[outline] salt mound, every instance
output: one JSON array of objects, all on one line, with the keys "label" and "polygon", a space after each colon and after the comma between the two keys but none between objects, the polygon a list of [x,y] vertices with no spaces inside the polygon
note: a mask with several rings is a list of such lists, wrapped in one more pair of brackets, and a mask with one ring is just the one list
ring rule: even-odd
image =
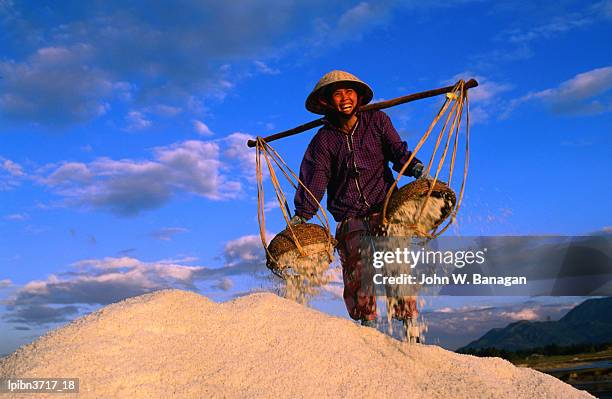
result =
[{"label": "salt mound", "polygon": [[[552,377],[530,369],[516,367],[504,360],[456,354],[435,346],[407,345],[367,327],[361,327],[348,320],[330,316],[268,293],[256,294],[219,304],[195,293],[176,290],[165,290],[129,299],[106,307],[56,330],[21,348],[0,362],[0,377],[79,377],[81,398],[142,398],[261,397],[397,397],[424,398],[586,398],[593,397]],[[37,398],[59,398],[59,394],[36,394]],[[20,398],[24,394],[12,394],[2,398]]]}]

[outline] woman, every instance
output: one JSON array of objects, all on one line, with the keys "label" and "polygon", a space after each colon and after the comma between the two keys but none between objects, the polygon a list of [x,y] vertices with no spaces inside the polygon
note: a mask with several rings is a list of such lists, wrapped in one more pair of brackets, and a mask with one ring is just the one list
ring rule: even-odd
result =
[{"label": "woman", "polygon": [[[375,235],[380,233],[380,214],[386,194],[395,180],[388,163],[393,165],[394,170],[399,171],[411,155],[406,142],[402,141],[387,115],[381,111],[359,111],[360,107],[372,101],[373,93],[368,85],[350,73],[342,71],[331,71],[320,79],[306,101],[306,108],[313,113],[325,115],[325,124],[312,139],[305,153],[300,170],[300,179],[320,203],[327,190],[327,209],[338,223],[336,232],[337,248],[340,255],[343,270],[344,290],[343,297],[350,316],[364,325],[372,327],[377,327],[376,299],[370,288],[362,287],[361,278],[364,271],[364,266],[359,252],[360,238],[363,234]],[[295,198],[295,215],[291,221],[292,225],[310,220],[319,207],[303,187],[299,186]],[[418,314],[415,298],[406,299],[400,298],[392,310],[395,317],[409,324]],[[418,159],[414,158],[407,170],[407,175],[417,178],[423,177],[424,166]]]}]

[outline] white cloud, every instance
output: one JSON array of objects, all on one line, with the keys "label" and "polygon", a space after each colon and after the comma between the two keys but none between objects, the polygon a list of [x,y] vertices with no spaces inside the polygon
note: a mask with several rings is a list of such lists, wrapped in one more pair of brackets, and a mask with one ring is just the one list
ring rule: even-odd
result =
[{"label": "white cloud", "polygon": [[473,106],[475,107],[470,106],[470,124],[473,125],[484,123],[491,119],[491,115],[484,106]]},{"label": "white cloud", "polygon": [[[10,322],[18,322],[30,324],[44,324],[65,321],[79,312],[82,305],[104,305],[144,293],[166,288],[177,288],[197,290],[196,283],[206,282],[205,286],[226,291],[232,290],[234,286],[231,276],[247,275],[253,278],[263,278],[266,282],[271,273],[265,267],[265,253],[259,235],[245,235],[227,242],[223,249],[223,265],[219,267],[208,267],[187,265],[198,259],[191,257],[182,257],[152,261],[146,261],[130,256],[83,259],[72,264],[69,271],[58,275],[52,274],[45,279],[31,281],[11,293],[4,303],[8,311],[3,317]],[[342,270],[336,263],[330,272],[331,281],[323,290],[329,293],[341,297]],[[0,287],[14,287],[9,280],[1,280]],[[274,233],[266,232],[267,243],[273,238]],[[60,306],[72,306],[65,309]]]},{"label": "white cloud", "polygon": [[[241,274],[248,274],[255,277],[265,277],[271,275],[266,266],[266,256],[259,233],[253,235],[245,235],[229,241],[225,245],[223,251],[224,263],[224,267],[215,270],[215,276],[227,276]],[[265,239],[268,245],[276,233],[266,231]]]},{"label": "white cloud", "polygon": [[[102,259],[86,259],[73,264],[76,270],[69,273],[65,279],[52,274],[44,280],[35,280],[16,290],[4,303],[9,312],[2,317],[9,321],[33,324],[42,324],[60,322],[77,313],[80,305],[105,305],[130,297],[165,288],[177,287],[195,289],[193,282],[205,268],[174,263],[169,261],[147,262],[128,257],[116,258],[109,257]],[[58,305],[71,305],[68,307],[58,307]]]},{"label": "white cloud", "polygon": [[89,168],[86,164],[74,162],[68,162],[63,164],[56,169],[44,180],[45,184],[52,186],[61,185],[65,183],[71,183],[75,182],[84,183],[89,181],[92,179],[93,175]]},{"label": "white cloud", "polygon": [[513,100],[509,108],[506,112],[507,115],[515,108],[521,104],[532,101],[541,101],[548,106],[551,111],[562,114],[575,115],[588,115],[612,112],[612,102],[609,98],[601,97],[607,94],[612,90],[612,66],[607,66],[578,74],[569,80],[563,82],[556,87],[530,93],[520,98]]},{"label": "white cloud", "polygon": [[[184,289],[197,290],[195,283],[203,281],[214,281],[213,287],[227,291],[233,289],[233,282],[229,276],[245,274],[253,276],[257,273],[266,273],[264,252],[258,235],[247,235],[227,242],[223,251],[224,263],[222,267],[213,268],[186,265],[198,259],[191,257],[186,257],[148,262],[130,256],[85,259],[72,264],[72,270],[60,276],[52,274],[43,280],[34,280],[15,290],[4,303],[8,311],[3,317],[10,322],[18,322],[32,324],[43,324],[64,321],[76,314],[82,305],[106,305],[126,298],[161,289],[178,287]],[[0,288],[13,286],[10,280],[0,280]],[[268,232],[268,239],[272,238],[273,234]],[[65,309],[59,305],[71,305]]]},{"label": "white cloud", "polygon": [[471,334],[470,340],[477,338],[491,328],[504,327],[508,324],[519,320],[540,321],[549,319],[556,320],[563,316],[575,303],[546,304],[535,301],[529,301],[524,303],[519,303],[496,306],[488,306],[470,305],[458,307],[445,307],[429,312],[424,316],[430,326],[430,330],[434,329],[445,333],[462,334]]},{"label": "white cloud", "polygon": [[167,227],[155,231],[151,233],[152,237],[158,240],[165,241],[171,241],[174,235],[181,233],[188,232],[189,230],[185,228],[177,227]]},{"label": "white cloud", "polygon": [[11,160],[4,158],[0,156],[0,191],[7,191],[12,189],[20,185],[22,179],[28,177],[23,170],[22,166],[16,163]]},{"label": "white cloud", "polygon": [[[2,18],[10,29],[5,39],[20,39],[7,45],[21,48],[19,53],[31,54],[24,59],[0,62],[0,111],[10,119],[54,125],[88,121],[105,113],[115,99],[132,103],[137,98],[140,104],[157,104],[160,98],[176,104],[185,104],[192,98],[222,98],[233,86],[233,79],[217,67],[228,62],[250,66],[254,59],[266,59],[286,43],[307,36],[310,31],[307,26],[310,17],[323,12],[317,1],[291,3],[275,0],[263,3],[250,1],[240,3],[207,1],[197,2],[179,0],[176,6],[182,13],[168,13],[166,6],[151,3],[144,7],[126,7],[122,2],[108,1],[103,8],[79,8],[65,20],[65,6],[53,3],[46,10],[48,19],[33,18],[19,3],[9,6],[11,18]],[[178,114],[181,107],[154,106],[156,115],[171,116]],[[131,129],[146,128],[146,119],[133,114]],[[265,72],[275,72],[270,67]]]},{"label": "white cloud", "polygon": [[508,40],[513,43],[517,43],[528,42],[537,39],[546,39],[574,29],[591,25],[594,21],[591,16],[582,15],[575,13],[556,17],[551,21],[539,26],[537,26],[527,30],[516,30],[507,32]]},{"label": "white cloud", "polygon": [[228,179],[221,171],[223,165],[219,158],[220,149],[217,143],[191,140],[155,148],[151,160],[140,161],[129,159],[114,160],[107,158],[99,158],[89,163],[78,163],[68,162],[50,167],[51,171],[45,175],[38,176],[37,181],[52,188],[70,204],[105,210],[124,216],[136,215],[141,211],[160,207],[170,200],[176,193],[184,192],[215,200],[234,198],[241,190],[240,183]]},{"label": "white cloud", "polygon": [[199,120],[196,119],[192,121],[195,131],[200,135],[205,136],[209,136],[214,135],[214,134],[207,125],[203,122]]},{"label": "white cloud", "polygon": [[344,290],[342,284],[333,284],[329,283],[321,287],[321,290],[331,295],[331,297],[337,300],[343,300]]},{"label": "white cloud", "polygon": [[12,286],[12,281],[9,279],[2,279],[4,280],[0,280],[0,289],[4,288],[8,288]]},{"label": "white cloud", "polygon": [[102,259],[88,259],[80,261],[73,263],[73,266],[79,268],[89,267],[103,270],[127,268],[135,268],[143,263],[137,259],[129,257],[113,258],[115,257],[107,257]]},{"label": "white cloud", "polygon": [[133,131],[137,130],[141,130],[151,127],[152,122],[146,118],[144,114],[138,111],[131,111],[127,113],[126,120],[127,124],[126,130]]},{"label": "white cloud", "polygon": [[0,158],[1,161],[2,159],[2,165],[1,163],[2,169],[3,169],[11,175],[16,177],[20,177],[24,175],[23,168],[18,164],[8,159]]},{"label": "white cloud", "polygon": [[262,61],[256,60],[254,63],[257,70],[259,72],[263,74],[271,75],[275,75],[280,73],[279,69],[269,67],[267,64]]},{"label": "white cloud", "polygon": [[[231,160],[237,161],[242,174],[251,182],[255,181],[256,177],[256,152],[254,148],[249,148],[247,145],[247,141],[255,138],[248,134],[240,132],[235,132],[222,139],[225,149],[223,155]],[[267,176],[267,166],[262,165],[265,175],[263,176]]]},{"label": "white cloud", "polygon": [[336,258],[326,273],[326,277],[328,278],[328,283],[322,286],[322,290],[326,292],[336,299],[341,300],[343,299],[344,286],[343,279],[343,274],[339,259],[336,256]]},{"label": "white cloud", "polygon": [[476,124],[486,122],[494,115],[500,113],[505,103],[502,94],[508,91],[512,90],[513,86],[507,83],[497,82],[492,80],[487,77],[475,74],[469,71],[465,71],[455,75],[451,81],[447,81],[448,84],[453,84],[461,78],[466,81],[474,77],[478,82],[478,86],[469,90],[470,112],[470,124]]},{"label": "white cloud", "polygon": [[338,23],[338,28],[345,30],[350,30],[355,29],[361,24],[368,21],[371,18],[374,11],[372,5],[367,2],[363,1],[358,4],[344,12],[339,18]]},{"label": "white cloud", "polygon": [[99,69],[88,66],[94,51],[90,45],[76,44],[68,47],[56,46],[40,48],[23,62],[8,61],[0,62],[0,111],[9,119],[55,125],[60,125],[92,119],[106,113],[108,106],[106,100],[112,92],[113,85],[105,73]]},{"label": "white cloud", "polygon": [[264,203],[264,212],[269,212],[272,210],[280,208],[280,205],[278,201],[276,200],[272,200]]},{"label": "white cloud", "polygon": [[219,289],[224,291],[228,291],[232,289],[234,285],[233,281],[229,278],[226,277],[221,279],[215,284],[211,287],[214,288]]},{"label": "white cloud", "polygon": [[219,159],[220,150],[217,143],[192,140],[183,142],[166,147],[160,147],[156,149],[156,155],[160,162],[170,169],[174,184],[186,191],[214,199],[222,199],[235,197],[240,188],[240,183],[229,181],[219,173],[223,163]]},{"label": "white cloud", "polygon": [[455,80],[474,78],[478,81],[479,85],[476,87],[469,90],[470,98],[470,102],[474,104],[485,103],[490,103],[498,99],[501,94],[510,90],[513,88],[511,84],[497,82],[493,81],[486,77],[470,73],[471,72],[465,72],[455,76]]},{"label": "white cloud", "polygon": [[[537,21],[537,22],[527,19],[524,20],[530,22],[527,28],[516,28],[503,31],[500,36],[500,40],[519,45],[519,48],[528,49],[527,45],[533,41],[550,39],[574,30],[587,27],[600,22],[606,22],[606,19],[612,17],[612,6],[610,0],[604,0],[602,1],[585,3],[577,10],[574,6],[575,11],[571,11],[563,6],[559,7],[556,11],[557,15],[545,15],[544,22]],[[524,10],[529,14],[529,8]]]},{"label": "white cloud", "polygon": [[531,308],[526,308],[518,311],[502,312],[501,311],[500,316],[512,319],[513,320],[526,320],[530,321],[539,320],[540,316],[537,309]]},{"label": "white cloud", "polygon": [[472,305],[465,305],[467,306],[455,307],[450,307],[448,306],[433,310],[433,312],[440,313],[452,313],[454,314],[472,312],[476,312],[492,308],[490,306]]},{"label": "white cloud", "polygon": [[374,28],[387,24],[397,9],[425,10],[434,7],[455,6],[456,2],[424,5],[414,2],[366,1],[350,4],[317,0],[288,2],[279,0],[232,2],[178,0],[175,5],[180,13],[169,12],[164,4],[151,3],[144,7],[125,7],[125,3],[111,0],[104,3],[104,7],[78,7],[67,19],[65,6],[54,2],[46,8],[47,17],[41,20],[25,9],[25,5],[15,3],[9,7],[11,16],[18,16],[19,23],[7,24],[8,47],[20,48],[20,59],[0,62],[0,111],[10,118],[26,122],[56,125],[89,121],[104,114],[118,103],[121,109],[139,107],[128,121],[130,129],[145,129],[152,123],[147,115],[172,117],[212,99],[220,100],[254,69],[259,73],[278,74],[279,69],[270,65],[273,61],[318,55],[345,41],[360,40]]},{"label": "white cloud", "polygon": [[547,10],[534,2],[530,3],[524,3],[520,11],[510,3],[496,2],[492,8],[495,12],[507,15],[516,14],[511,29],[503,29],[493,39],[504,44],[490,51],[473,56],[478,64],[489,68],[496,67],[501,63],[515,62],[531,58],[535,55],[534,44],[555,38],[559,36],[566,35],[573,31],[587,28],[598,23],[606,23],[611,16],[610,11],[610,0],[604,0],[597,2],[567,3],[559,4],[552,10]]},{"label": "white cloud", "polygon": [[173,117],[178,115],[183,112],[182,108],[179,107],[162,104],[158,104],[154,106],[147,108],[148,111],[156,114],[157,115],[165,117]]},{"label": "white cloud", "polygon": [[[253,264],[265,264],[265,253],[262,244],[261,237],[258,235],[246,235],[227,242],[224,248],[224,254],[226,261],[226,265],[233,266],[244,263]],[[274,235],[268,234],[268,239],[271,239]]]},{"label": "white cloud", "polygon": [[363,1],[346,10],[336,19],[331,22],[321,19],[317,20],[315,40],[314,43],[320,46],[334,44],[339,44],[346,41],[359,40],[372,29],[385,23],[395,7],[391,4],[386,2],[369,2]]},{"label": "white cloud", "polygon": [[[3,317],[6,321],[13,323],[23,323],[28,324],[43,325],[51,323],[59,323],[67,321],[78,313],[78,307],[70,305],[71,306],[52,306],[36,304],[30,304],[11,308],[11,312],[4,314]],[[30,328],[22,326],[18,326],[17,329],[24,330],[30,330]]]},{"label": "white cloud", "polygon": [[503,36],[510,42],[515,43],[525,43],[540,39],[548,39],[565,33],[574,30],[587,27],[612,17],[612,2],[609,0],[604,0],[596,2],[584,3],[584,6],[576,11],[569,11],[560,6],[559,10],[559,14],[555,16],[548,16],[543,24],[533,24],[527,29],[514,29],[503,32]]},{"label": "white cloud", "polygon": [[5,216],[4,218],[5,220],[16,221],[24,221],[28,219],[29,219],[29,215],[25,213],[17,213],[15,214],[10,214]]},{"label": "white cloud", "polygon": [[577,74],[574,78],[562,83],[558,88],[546,90],[534,94],[535,96],[546,97],[560,97],[561,100],[572,101],[585,99],[605,92],[612,88],[612,66],[595,69],[584,73]]}]

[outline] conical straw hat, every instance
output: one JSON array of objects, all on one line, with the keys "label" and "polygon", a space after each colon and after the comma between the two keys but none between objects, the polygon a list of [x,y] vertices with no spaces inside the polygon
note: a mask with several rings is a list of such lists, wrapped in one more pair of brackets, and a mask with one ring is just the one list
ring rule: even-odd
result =
[{"label": "conical straw hat", "polygon": [[313,90],[308,97],[305,104],[306,109],[314,113],[322,115],[326,113],[326,110],[318,101],[324,93],[324,88],[332,84],[340,82],[348,82],[354,84],[356,90],[359,92],[361,100],[361,105],[365,105],[371,101],[373,96],[373,91],[368,85],[355,76],[347,72],[338,70],[334,70],[326,74],[318,81]]}]

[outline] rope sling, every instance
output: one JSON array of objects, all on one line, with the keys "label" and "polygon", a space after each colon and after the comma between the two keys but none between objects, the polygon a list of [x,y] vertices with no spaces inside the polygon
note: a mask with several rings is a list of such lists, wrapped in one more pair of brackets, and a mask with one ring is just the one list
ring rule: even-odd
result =
[{"label": "rope sling", "polygon": [[463,199],[469,164],[469,139],[470,135],[469,124],[469,106],[468,91],[464,80],[460,80],[446,96],[445,100],[429,127],[415,147],[410,156],[399,172],[396,179],[390,188],[386,195],[382,212],[382,222],[385,227],[389,224],[388,213],[389,204],[396,187],[410,164],[427,140],[439,121],[447,113],[445,121],[437,137],[430,159],[423,173],[429,175],[435,162],[435,158],[445,135],[446,139],[443,151],[437,163],[435,174],[430,182],[428,191],[423,202],[418,207],[416,220],[420,219],[441,175],[448,152],[451,140],[454,142],[448,172],[448,182],[444,184],[450,188],[452,181],[459,144],[459,135],[464,107],[466,112],[465,137],[465,157],[463,175],[460,190],[459,198],[453,205],[450,211],[449,219],[446,225],[438,231],[438,226],[431,231],[422,231],[415,225],[410,225],[420,236],[430,240],[439,236],[453,224]]},{"label": "rope sling", "polygon": [[[331,263],[333,259],[333,240],[330,231],[329,221],[326,212],[319,202],[309,189],[304,185],[298,177],[277,152],[261,137],[256,137],[256,172],[258,211],[258,218],[261,241],[268,258],[278,264],[278,259],[269,251],[266,237],[265,220],[265,205],[263,181],[262,154],[265,161],[276,196],[278,202],[289,231],[301,257],[306,257],[314,254],[306,251],[297,236],[295,227],[290,224],[290,215],[286,197],[281,187],[276,174],[274,166],[278,168],[296,191],[300,184],[309,196],[316,202],[317,206],[320,209],[321,217],[318,212],[314,215],[318,218],[326,233],[327,245],[325,247]],[[280,270],[275,270],[273,267],[271,270],[281,278],[285,277]]]}]

